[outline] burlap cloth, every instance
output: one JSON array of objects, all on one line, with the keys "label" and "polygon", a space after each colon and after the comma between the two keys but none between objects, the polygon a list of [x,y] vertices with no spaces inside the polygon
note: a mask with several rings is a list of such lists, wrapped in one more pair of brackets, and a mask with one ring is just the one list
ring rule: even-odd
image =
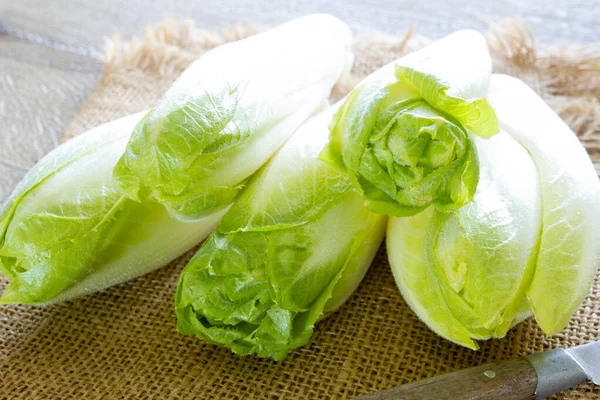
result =
[{"label": "burlap cloth", "polygon": [[[428,330],[403,301],[395,284],[382,248],[369,272],[357,291],[340,310],[318,324],[310,344],[294,352],[282,362],[233,355],[228,349],[207,345],[191,337],[184,337],[176,332],[173,298],[179,273],[193,252],[188,253],[168,266],[146,276],[79,300],[42,308],[19,306],[0,306],[0,399],[105,399],[276,398],[331,399],[348,398],[443,373],[557,347],[573,346],[600,339],[600,278],[567,328],[553,337],[545,337],[532,318],[513,328],[504,339],[483,342],[480,351],[472,351],[448,342]],[[123,43],[115,37],[109,42],[105,72],[96,89],[67,134],[79,133],[99,124],[154,105],[168,86],[190,62],[212,47],[254,33],[256,28],[232,28],[222,36],[193,28],[189,23],[166,21],[156,27],[147,29],[142,39]],[[516,75],[532,85],[567,121],[579,135],[597,162],[600,158],[600,47],[567,45],[535,48],[531,33],[523,22],[512,20],[493,26],[488,34],[496,71]],[[352,76],[336,88],[335,96],[339,98],[357,79],[409,51],[421,47],[431,40],[409,34],[400,36],[360,35],[354,41],[356,60]],[[584,385],[560,398],[598,398],[600,389]],[[0,280],[0,290],[7,283]]]}]

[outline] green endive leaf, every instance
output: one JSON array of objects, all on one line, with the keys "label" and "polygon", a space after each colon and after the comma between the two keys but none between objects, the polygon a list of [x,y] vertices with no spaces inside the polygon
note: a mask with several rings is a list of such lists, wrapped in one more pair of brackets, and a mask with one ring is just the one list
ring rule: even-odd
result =
[{"label": "green endive leaf", "polygon": [[[234,157],[235,149],[249,138],[252,133],[271,128],[267,126],[252,125],[257,120],[256,116],[236,114],[240,95],[240,88],[226,86],[216,94],[204,93],[187,101],[183,106],[170,112],[160,119],[152,118],[152,112],[137,125],[127,147],[127,153],[119,161],[115,169],[115,179],[128,196],[139,201],[147,196],[140,196],[143,181],[162,182],[161,189],[153,195],[153,199],[164,205],[176,215],[181,215],[201,217],[219,210],[233,201],[243,186],[244,180],[230,186],[223,185],[219,182],[207,182],[203,177],[212,178],[212,174],[218,173],[219,162],[223,163]],[[131,170],[139,171],[138,176]]]},{"label": "green endive leaf", "polygon": [[205,55],[189,67],[166,94],[161,102],[136,128],[124,154],[114,170],[115,180],[128,197],[136,200],[147,199],[164,205],[171,214],[182,220],[197,220],[226,207],[237,197],[249,178],[271,157],[300,125],[322,105],[336,81],[349,66],[351,33],[344,23],[329,15],[311,15],[290,22],[270,31],[236,42],[219,47]]},{"label": "green endive leaf", "polygon": [[499,130],[497,118],[494,110],[486,100],[485,98],[479,98],[472,101],[458,97],[451,96],[447,92],[450,88],[449,83],[443,81],[432,75],[420,72],[414,69],[397,65],[396,68],[396,75],[400,81],[408,81],[429,105],[452,116],[473,133],[485,138],[495,135]]},{"label": "green endive leaf", "polygon": [[374,73],[352,91],[332,121],[330,141],[320,158],[347,174],[357,189],[363,193],[366,207],[377,213],[398,216],[411,216],[434,204],[439,210],[452,211],[472,201],[478,182],[478,166],[477,155],[469,132],[488,138],[499,131],[494,111],[484,98],[491,72],[491,62],[485,41],[481,35],[472,31],[463,31],[448,37],[425,49],[398,60]]},{"label": "green endive leaf", "polygon": [[180,279],[175,303],[179,331],[184,334],[195,335],[207,342],[228,347],[238,354],[254,354],[279,360],[284,358],[290,351],[307,343],[317,320],[343,303],[360,282],[382,240],[386,218],[365,210],[360,194],[353,190],[352,185],[346,177],[316,158],[327,139],[327,125],[333,113],[332,108],[306,123],[249,184],[247,188],[223,218],[217,229],[185,268]]}]

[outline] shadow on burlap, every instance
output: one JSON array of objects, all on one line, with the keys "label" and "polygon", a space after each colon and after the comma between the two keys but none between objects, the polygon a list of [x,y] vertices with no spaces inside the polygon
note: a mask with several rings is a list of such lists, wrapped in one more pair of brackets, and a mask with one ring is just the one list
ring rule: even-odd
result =
[{"label": "shadow on burlap", "polygon": [[[0,306],[0,399],[52,399],[83,398],[87,399],[214,398],[269,398],[328,399],[349,398],[442,373],[558,347],[573,346],[600,339],[600,279],[596,280],[593,289],[564,331],[550,338],[544,336],[531,318],[513,328],[504,339],[485,341],[477,352],[452,344],[429,331],[405,304],[395,284],[382,248],[359,289],[340,310],[318,324],[311,342],[281,362],[232,355],[229,351],[176,333],[173,299],[179,273],[194,252],[189,252],[166,267],[145,276],[82,299],[41,308],[10,306]],[[65,137],[73,136],[97,125],[153,106],[185,67],[209,48],[255,33],[257,28],[234,27],[222,36],[196,29],[187,22],[165,21],[156,27],[147,29],[143,38],[123,44],[116,36],[109,42],[104,76]],[[522,21],[508,20],[492,27],[488,36],[496,72],[510,73],[523,79],[544,97],[578,134],[595,161],[600,161],[600,47],[568,45],[536,48],[531,33]],[[392,60],[432,41],[409,33],[401,36],[360,35],[354,41],[356,60],[351,76],[335,88],[334,98],[340,98],[363,76]],[[600,397],[600,390],[588,384],[560,396],[567,399]],[[0,290],[7,283],[0,277]]]}]

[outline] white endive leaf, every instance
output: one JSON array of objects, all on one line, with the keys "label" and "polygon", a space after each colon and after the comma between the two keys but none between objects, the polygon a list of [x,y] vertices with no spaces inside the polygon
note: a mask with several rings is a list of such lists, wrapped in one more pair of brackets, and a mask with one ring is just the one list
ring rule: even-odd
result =
[{"label": "white endive leaf", "polygon": [[[542,204],[542,227],[540,247],[533,281],[528,291],[529,298],[539,325],[547,334],[553,334],[563,329],[588,292],[597,270],[600,245],[600,183],[587,152],[573,132],[531,88],[518,79],[503,75],[493,75],[488,96],[490,103],[495,107],[502,127],[528,151],[537,167],[540,176]],[[505,162],[512,162],[511,156]]]}]

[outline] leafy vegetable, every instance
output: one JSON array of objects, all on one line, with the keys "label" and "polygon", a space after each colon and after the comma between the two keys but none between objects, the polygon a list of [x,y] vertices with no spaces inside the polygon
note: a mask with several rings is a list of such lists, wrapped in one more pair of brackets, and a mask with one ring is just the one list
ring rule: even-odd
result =
[{"label": "leafy vegetable", "polygon": [[494,74],[487,97],[498,115],[501,133],[488,140],[474,139],[480,159],[480,181],[473,202],[451,213],[444,213],[431,207],[420,214],[409,218],[391,218],[388,228],[387,248],[391,266],[398,285],[406,301],[432,330],[452,341],[474,349],[478,347],[474,340],[503,337],[508,329],[534,312],[540,326],[547,334],[554,334],[564,327],[588,291],[597,268],[600,239],[600,184],[588,156],[574,134],[534,92],[518,79]]},{"label": "leafy vegetable", "polygon": [[431,46],[394,62],[374,73],[350,93],[331,124],[331,141],[321,155],[323,160],[347,173],[354,184],[364,195],[366,207],[377,213],[398,216],[408,216],[421,212],[432,204],[443,210],[457,209],[473,199],[479,175],[477,156],[469,131],[485,138],[498,132],[497,120],[493,110],[484,98],[491,73],[491,61],[484,38],[475,31],[461,31],[437,42]]},{"label": "leafy vegetable", "polygon": [[7,287],[0,301],[4,303],[19,303],[38,304],[65,300],[110,286],[154,270],[178,256],[206,237],[213,229],[223,212],[214,214],[195,223],[187,224],[169,216],[164,207],[155,203],[140,203],[127,199],[112,182],[111,171],[124,150],[131,131],[145,113],[139,113],[95,128],[69,141],[48,154],[27,174],[8,200],[0,215],[0,271],[12,281]]},{"label": "leafy vegetable", "polygon": [[136,128],[124,154],[115,168],[115,179],[128,197],[137,200],[148,198],[164,205],[171,214],[182,220],[197,220],[226,207],[236,198],[250,176],[258,170],[305,120],[318,109],[327,98],[332,87],[351,61],[350,45],[351,35],[348,26],[330,15],[311,15],[290,22],[268,32],[216,48],[191,65],[174,84],[162,101]]},{"label": "leafy vegetable", "polygon": [[386,218],[372,213],[364,208],[362,199],[346,177],[316,158],[327,140],[327,127],[335,107],[308,121],[257,175],[223,218],[216,230],[182,272],[177,292],[176,305],[179,331],[184,334],[195,335],[207,342],[228,347],[238,354],[251,354],[281,360],[292,350],[307,343],[317,320],[340,306],[354,290],[362,279],[383,238]]}]

